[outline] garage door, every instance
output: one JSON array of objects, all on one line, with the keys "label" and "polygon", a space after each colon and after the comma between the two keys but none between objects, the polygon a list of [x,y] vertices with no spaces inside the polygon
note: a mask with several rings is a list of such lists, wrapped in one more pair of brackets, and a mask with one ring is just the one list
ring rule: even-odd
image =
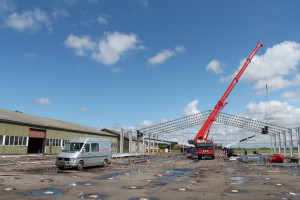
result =
[{"label": "garage door", "polygon": [[46,136],[46,130],[34,129],[30,129],[29,132],[29,137],[34,138],[45,138]]}]

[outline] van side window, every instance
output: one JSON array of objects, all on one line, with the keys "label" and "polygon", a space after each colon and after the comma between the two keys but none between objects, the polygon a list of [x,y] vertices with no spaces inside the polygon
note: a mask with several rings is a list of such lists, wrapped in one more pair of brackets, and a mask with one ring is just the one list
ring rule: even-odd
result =
[{"label": "van side window", "polygon": [[89,152],[90,150],[90,145],[89,144],[85,144],[84,148],[85,146],[85,152]]},{"label": "van side window", "polygon": [[99,151],[99,144],[97,143],[91,143],[91,147],[92,151]]}]

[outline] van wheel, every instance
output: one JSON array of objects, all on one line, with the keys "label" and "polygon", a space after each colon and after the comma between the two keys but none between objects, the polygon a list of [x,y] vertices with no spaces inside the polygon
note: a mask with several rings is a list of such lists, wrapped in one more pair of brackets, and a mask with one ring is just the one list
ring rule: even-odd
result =
[{"label": "van wheel", "polygon": [[77,169],[78,171],[82,171],[84,167],[84,165],[83,161],[79,161],[77,165]]},{"label": "van wheel", "polygon": [[108,160],[106,159],[104,159],[103,163],[103,167],[106,167],[108,164]]}]

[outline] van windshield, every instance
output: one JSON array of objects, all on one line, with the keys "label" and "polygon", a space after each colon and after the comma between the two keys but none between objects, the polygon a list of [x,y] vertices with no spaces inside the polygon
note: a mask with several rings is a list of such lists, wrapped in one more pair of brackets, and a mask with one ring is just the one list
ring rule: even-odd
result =
[{"label": "van windshield", "polygon": [[62,152],[71,152],[80,151],[84,143],[68,143],[63,147]]}]

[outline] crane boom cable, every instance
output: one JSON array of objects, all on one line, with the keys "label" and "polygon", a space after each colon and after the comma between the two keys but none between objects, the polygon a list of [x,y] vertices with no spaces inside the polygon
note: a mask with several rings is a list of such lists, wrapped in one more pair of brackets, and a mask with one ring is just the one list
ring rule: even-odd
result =
[{"label": "crane boom cable", "polygon": [[265,85],[265,98],[266,103],[265,110],[266,108],[265,113],[266,111],[265,116],[265,122],[268,123],[268,119],[272,118],[271,117],[270,112],[270,103],[269,96],[268,83],[268,79],[266,65],[264,52],[264,48],[262,46],[262,58],[264,71]]}]

